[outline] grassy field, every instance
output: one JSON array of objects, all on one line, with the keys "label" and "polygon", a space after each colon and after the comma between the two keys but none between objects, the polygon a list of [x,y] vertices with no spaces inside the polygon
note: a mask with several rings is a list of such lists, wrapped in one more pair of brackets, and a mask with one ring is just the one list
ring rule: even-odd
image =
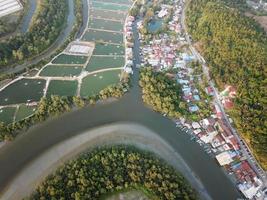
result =
[{"label": "grassy field", "polygon": [[120,33],[114,33],[102,31],[90,30],[86,32],[83,38],[83,40],[89,41],[102,42],[100,41],[106,42],[122,44],[123,40],[123,35]]},{"label": "grassy field", "polygon": [[47,94],[46,96],[48,97],[52,95],[67,96],[75,96],[77,92],[78,81],[67,81],[55,80],[51,80],[49,84]]},{"label": "grassy field", "polygon": [[88,76],[83,79],[81,87],[81,93],[80,95],[84,97],[91,96],[95,94],[96,94],[100,93],[98,92],[110,85],[118,83],[120,80],[119,76],[121,72],[121,70],[111,70],[113,71],[108,71],[95,74],[91,75]]},{"label": "grassy field", "polygon": [[0,92],[0,105],[7,105],[12,104],[25,103],[29,100],[30,101],[39,101],[39,100],[43,95],[43,90],[45,86],[46,81],[45,80],[35,79],[28,79],[24,78],[20,80],[19,80],[5,88],[4,90]]},{"label": "grassy field", "polygon": [[81,72],[83,68],[82,67],[74,66],[64,66],[52,65],[48,65],[41,71],[40,76],[60,77],[71,76],[78,76]]},{"label": "grassy field", "polygon": [[89,11],[91,17],[105,18],[108,19],[119,20],[123,22],[125,20],[126,16],[126,12],[121,12],[105,10],[91,9],[90,12]]},{"label": "grassy field", "polygon": [[130,5],[121,5],[109,3],[103,2],[98,2],[94,1],[96,2],[92,2],[92,7],[95,8],[108,10],[123,11],[127,11],[130,7]]},{"label": "grassy field", "polygon": [[123,30],[123,24],[122,22],[112,21],[107,20],[103,19],[90,18],[89,27],[89,28],[100,29],[115,31],[117,31],[122,32]]},{"label": "grassy field", "polygon": [[82,64],[86,63],[88,57],[84,56],[69,55],[65,54],[61,54],[52,61],[53,64]]},{"label": "grassy field", "polygon": [[15,107],[3,107],[5,108],[1,108],[0,111],[0,122],[3,122],[4,124],[8,124],[13,122],[14,116],[16,109]]},{"label": "grassy field", "polygon": [[97,43],[94,50],[93,55],[124,55],[124,47],[122,45],[106,44]]},{"label": "grassy field", "polygon": [[36,109],[36,106],[27,106],[24,104],[23,104],[19,106],[18,112],[17,112],[15,117],[15,121],[19,121],[28,117],[34,113]]},{"label": "grassy field", "polygon": [[100,70],[100,69],[113,68],[123,67],[125,61],[124,57],[112,57],[96,56],[92,56],[87,66],[86,65],[86,70],[90,72]]}]

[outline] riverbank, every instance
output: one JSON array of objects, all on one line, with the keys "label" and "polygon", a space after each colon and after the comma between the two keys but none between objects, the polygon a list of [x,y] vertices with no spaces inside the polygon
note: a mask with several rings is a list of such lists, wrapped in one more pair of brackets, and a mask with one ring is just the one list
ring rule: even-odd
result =
[{"label": "riverbank", "polygon": [[92,149],[96,147],[107,145],[120,144],[133,145],[143,150],[154,152],[154,153],[174,167],[176,170],[180,171],[183,175],[198,192],[202,199],[211,199],[201,182],[193,172],[187,165],[180,155],[165,141],[151,130],[143,126],[132,123],[116,123],[92,129],[85,132],[62,142],[52,147],[26,166],[9,184],[3,193],[1,198],[13,200],[28,196],[34,189],[38,185],[50,174],[67,161],[74,158],[80,153],[88,149]]}]

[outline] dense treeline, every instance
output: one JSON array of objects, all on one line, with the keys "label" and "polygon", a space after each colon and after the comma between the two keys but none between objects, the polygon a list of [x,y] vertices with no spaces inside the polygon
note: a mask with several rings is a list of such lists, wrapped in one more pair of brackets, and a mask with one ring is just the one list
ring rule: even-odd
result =
[{"label": "dense treeline", "polygon": [[140,79],[139,83],[142,89],[142,97],[144,102],[149,105],[156,111],[160,112],[167,115],[171,117],[179,117],[181,112],[182,114],[186,110],[178,108],[181,101],[180,96],[180,88],[176,82],[172,80],[171,80],[162,72],[156,72],[151,69],[153,68],[143,68],[141,71],[140,75]]},{"label": "dense treeline", "polygon": [[0,66],[5,66],[22,61],[29,58],[34,56],[40,53],[49,47],[56,39],[59,35],[65,23],[64,22],[66,17],[67,9],[67,0],[56,0],[58,1],[50,0],[42,0],[38,5],[38,10],[29,29],[29,31],[23,35],[18,35],[0,43]]},{"label": "dense treeline", "polygon": [[31,116],[23,120],[16,122],[7,125],[1,122],[0,123],[0,141],[6,141],[14,139],[19,133],[26,130],[30,127],[46,120],[52,117],[57,117],[63,114],[63,113],[71,111],[74,108],[80,108],[90,105],[88,104],[94,105],[97,101],[102,100],[109,98],[120,98],[127,91],[129,87],[127,83],[120,83],[120,84],[108,86],[108,87],[100,91],[98,95],[91,96],[86,98],[81,98],[76,96],[72,97],[68,97],[52,96],[48,98],[42,98],[39,103],[36,112]]},{"label": "dense treeline", "polygon": [[267,169],[267,117],[266,84],[267,56],[267,38],[265,33],[253,19],[246,17],[235,9],[231,9],[222,2],[214,0],[194,0],[189,3],[187,11],[187,26],[194,40],[198,41],[202,47],[202,52],[210,67],[211,73],[218,86],[222,89],[225,84],[231,84],[238,88],[238,95],[235,101],[235,108],[230,112],[239,131],[245,138],[252,148],[258,160],[261,162],[265,169]]},{"label": "dense treeline", "polygon": [[115,146],[111,147],[103,147],[84,154],[75,160],[69,162],[64,166],[60,168],[52,175],[45,180],[36,190],[30,199],[91,199],[89,200],[99,199],[105,195],[115,192],[133,188],[134,189],[141,189],[155,196],[159,199],[166,199],[170,200],[175,199],[182,199],[186,200],[193,199],[197,199],[195,191],[190,187],[185,179],[172,168],[167,165],[162,161],[147,152],[141,152],[133,147],[119,146]]}]

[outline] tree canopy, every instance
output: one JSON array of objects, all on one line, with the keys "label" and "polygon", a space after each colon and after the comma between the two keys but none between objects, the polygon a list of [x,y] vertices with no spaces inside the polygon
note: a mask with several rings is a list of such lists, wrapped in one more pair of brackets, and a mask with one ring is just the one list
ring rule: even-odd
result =
[{"label": "tree canopy", "polygon": [[121,146],[115,146],[111,147],[104,147],[85,153],[78,158],[69,162],[64,166],[60,168],[52,175],[47,178],[36,190],[33,194],[30,199],[39,199],[43,200],[56,199],[91,199],[89,200],[99,199],[105,195],[130,188],[144,190],[152,194],[160,199],[166,199],[170,200],[175,199],[192,200],[197,198],[195,191],[191,188],[185,179],[171,167],[148,152],[143,152],[133,147]]},{"label": "tree canopy", "polygon": [[187,10],[187,26],[194,40],[199,42],[202,47],[202,52],[211,70],[211,74],[217,85],[221,90],[227,84],[234,85],[238,90],[238,94],[235,100],[235,107],[230,113],[234,120],[235,124],[240,132],[252,148],[257,158],[267,170],[267,105],[266,90],[267,50],[267,38],[265,33],[261,27],[252,19],[247,17],[235,9],[227,7],[223,1],[215,0],[194,0],[189,3]]}]

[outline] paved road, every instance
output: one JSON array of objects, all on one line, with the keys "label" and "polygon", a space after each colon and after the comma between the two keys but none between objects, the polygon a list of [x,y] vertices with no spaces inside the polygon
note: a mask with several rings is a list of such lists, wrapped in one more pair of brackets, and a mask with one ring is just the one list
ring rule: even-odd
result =
[{"label": "paved road", "polygon": [[[168,143],[172,146],[176,153],[180,155],[188,166],[205,187],[205,191],[215,200],[234,200],[241,196],[234,185],[230,180],[226,174],[210,156],[204,152],[203,148],[196,143],[190,140],[190,136],[177,129],[172,121],[155,112],[143,105],[140,89],[138,85],[139,75],[138,69],[134,68],[134,73],[132,82],[133,86],[129,92],[124,97],[117,101],[109,104],[100,104],[93,107],[83,109],[69,113],[57,119],[50,120],[29,130],[25,134],[21,134],[16,140],[3,148],[0,152],[0,193],[4,189],[13,178],[26,166],[45,152],[55,145],[67,139],[80,134],[86,130],[107,125],[111,123],[126,122],[136,123],[147,127],[156,133]],[[135,40],[134,45],[135,66],[140,63],[139,54],[139,44],[138,35],[135,25],[134,32]]]},{"label": "paved road", "polygon": [[266,173],[260,166],[254,157],[248,146],[246,144],[240,137],[238,133],[232,126],[226,114],[223,106],[221,102],[219,97],[219,93],[214,83],[210,78],[209,69],[203,57],[197,51],[192,44],[191,40],[187,31],[187,28],[185,24],[185,7],[183,8],[182,19],[182,26],[185,33],[186,40],[189,45],[189,47],[192,52],[202,65],[202,68],[204,73],[206,77],[209,82],[209,84],[212,88],[214,92],[214,100],[215,102],[219,107],[222,113],[222,119],[231,130],[231,131],[237,139],[240,145],[243,154],[247,159],[250,164],[259,177],[263,180],[263,181],[266,187],[267,184]]}]

